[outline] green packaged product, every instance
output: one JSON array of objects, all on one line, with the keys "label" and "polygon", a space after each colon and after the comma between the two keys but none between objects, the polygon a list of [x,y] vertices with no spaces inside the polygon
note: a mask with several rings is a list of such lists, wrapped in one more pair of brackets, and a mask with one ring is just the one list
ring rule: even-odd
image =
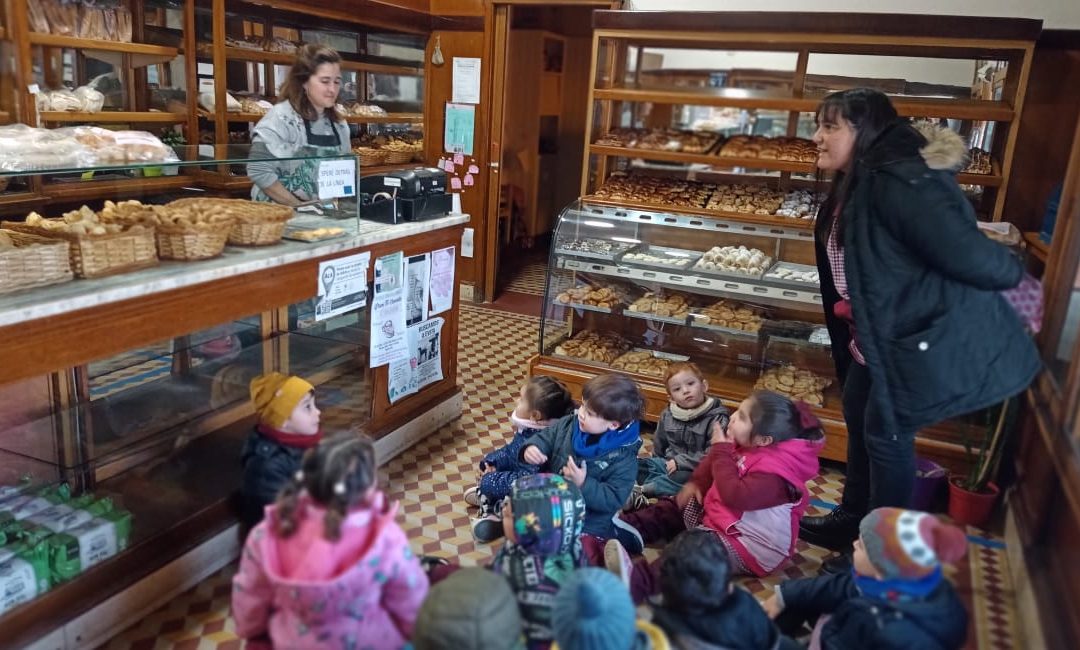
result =
[{"label": "green packaged product", "polygon": [[130,540],[133,517],[129,511],[123,510],[112,510],[103,514],[102,518],[113,523],[115,527],[118,547],[119,552],[126,549]]},{"label": "green packaged product", "polygon": [[15,520],[21,520],[33,515],[54,505],[53,503],[44,497],[35,495],[25,494],[10,499],[3,504],[3,511],[10,513]]},{"label": "green packaged product", "polygon": [[81,573],[82,569],[80,558],[79,539],[67,533],[60,533],[49,538],[48,547],[49,566],[51,570],[53,586],[68,581]]},{"label": "green packaged product", "polygon": [[[78,560],[76,572],[84,571],[126,548],[130,537],[132,515],[126,511],[114,510],[52,537],[51,561],[54,573],[70,574]],[[70,539],[76,540],[76,545],[72,546]]]},{"label": "green packaged product", "polygon": [[14,486],[0,486],[0,503],[12,497],[19,495],[29,489],[33,478],[29,475],[24,475],[20,480],[18,484]]},{"label": "green packaged product", "polygon": [[18,605],[31,600],[49,589],[51,579],[48,562],[48,551],[45,544],[30,545],[22,543],[0,549],[0,566],[0,614]]},{"label": "green packaged product", "polygon": [[47,486],[40,489],[36,492],[36,496],[42,497],[55,504],[67,502],[71,499],[71,493],[70,486],[66,483],[59,483],[59,484]]}]

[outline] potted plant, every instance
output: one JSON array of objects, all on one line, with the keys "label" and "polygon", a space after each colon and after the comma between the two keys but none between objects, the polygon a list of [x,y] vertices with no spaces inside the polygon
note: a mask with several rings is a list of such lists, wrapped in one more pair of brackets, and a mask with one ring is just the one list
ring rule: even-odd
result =
[{"label": "potted plant", "polygon": [[[950,496],[948,514],[959,523],[982,527],[988,521],[1000,491],[994,482],[1001,460],[1005,443],[1015,423],[1017,404],[1015,398],[1008,398],[996,409],[987,409],[981,426],[969,425],[964,428],[963,443],[970,468],[966,475],[953,475],[949,482]],[[977,436],[972,436],[973,430],[979,431]]]}]

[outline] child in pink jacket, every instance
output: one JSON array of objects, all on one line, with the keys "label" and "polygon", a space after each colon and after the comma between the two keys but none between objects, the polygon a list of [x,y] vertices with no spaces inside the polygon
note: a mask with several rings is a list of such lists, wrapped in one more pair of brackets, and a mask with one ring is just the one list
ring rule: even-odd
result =
[{"label": "child in pink jacket", "polygon": [[366,648],[396,650],[403,647],[411,635],[416,616],[428,590],[428,580],[395,519],[397,503],[388,504],[376,485],[375,452],[369,439],[348,434],[325,440],[305,455],[301,469],[247,539],[239,570],[233,581],[232,606],[237,634],[255,645],[285,648]]}]

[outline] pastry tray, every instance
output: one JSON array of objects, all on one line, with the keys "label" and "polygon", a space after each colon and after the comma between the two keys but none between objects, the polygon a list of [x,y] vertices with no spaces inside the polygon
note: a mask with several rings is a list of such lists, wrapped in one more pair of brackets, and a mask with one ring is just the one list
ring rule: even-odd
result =
[{"label": "pastry tray", "polygon": [[616,257],[621,254],[626,252],[635,246],[634,244],[619,242],[612,242],[607,240],[586,237],[584,238],[571,240],[569,244],[573,244],[579,242],[594,242],[611,245],[614,249],[610,252],[586,251],[567,248],[567,241],[560,241],[555,248],[555,253],[560,256],[569,256],[588,259],[592,259],[610,262],[614,262]]},{"label": "pastry tray", "polygon": [[600,313],[609,314],[616,313],[615,308],[604,308],[583,303],[563,302],[553,299],[550,303],[557,307],[563,307],[587,311],[591,311]]},{"label": "pastry tray", "polygon": [[738,280],[749,281],[757,281],[761,280],[763,274],[751,274],[725,271],[721,270],[712,270],[696,267],[692,267],[685,270],[687,274],[720,279],[738,281]]},{"label": "pastry tray", "polygon": [[778,261],[765,272],[761,279],[765,281],[786,287],[811,288],[816,289],[820,287],[820,282],[813,282],[794,280],[778,277],[773,274],[780,270],[787,270],[797,272],[817,272],[817,267],[813,265],[809,265]]},{"label": "pastry tray", "polygon": [[660,316],[649,312],[633,311],[624,307],[622,314],[623,316],[648,321],[655,321],[683,326],[687,325],[687,321],[688,315],[678,317]]},{"label": "pastry tray", "polygon": [[688,324],[692,327],[708,330],[746,339],[760,339],[761,330],[755,331],[750,331],[732,328],[715,324],[698,322],[694,317],[694,313],[691,313],[688,320]]},{"label": "pastry tray", "polygon": [[[702,252],[698,251],[642,244],[618,254],[615,260],[618,265],[683,274],[687,273],[702,256]],[[674,259],[685,259],[686,263],[682,265],[672,265],[652,263],[638,260],[628,259],[627,256],[635,253]]]},{"label": "pastry tray", "polygon": [[343,229],[340,233],[326,235],[313,238],[308,238],[300,237],[295,234],[299,231],[313,230],[313,228],[293,228],[287,227],[282,236],[285,239],[307,243],[315,243],[331,239],[343,237],[349,234],[347,230]]}]

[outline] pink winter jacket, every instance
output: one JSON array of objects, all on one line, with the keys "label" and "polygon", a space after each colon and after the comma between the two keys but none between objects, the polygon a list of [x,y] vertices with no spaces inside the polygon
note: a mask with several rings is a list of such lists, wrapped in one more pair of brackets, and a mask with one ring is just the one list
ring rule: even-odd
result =
[{"label": "pink winter jacket", "polygon": [[370,505],[353,510],[343,522],[339,541],[329,542],[323,535],[325,510],[303,495],[298,508],[299,528],[290,538],[280,539],[271,530],[275,506],[268,506],[265,519],[251,532],[246,542],[239,570],[233,581],[232,608],[238,635],[258,645],[280,648],[368,648],[386,650],[401,648],[411,636],[417,612],[428,591],[428,580],[395,519],[397,503],[387,506],[382,492],[375,492]]}]

